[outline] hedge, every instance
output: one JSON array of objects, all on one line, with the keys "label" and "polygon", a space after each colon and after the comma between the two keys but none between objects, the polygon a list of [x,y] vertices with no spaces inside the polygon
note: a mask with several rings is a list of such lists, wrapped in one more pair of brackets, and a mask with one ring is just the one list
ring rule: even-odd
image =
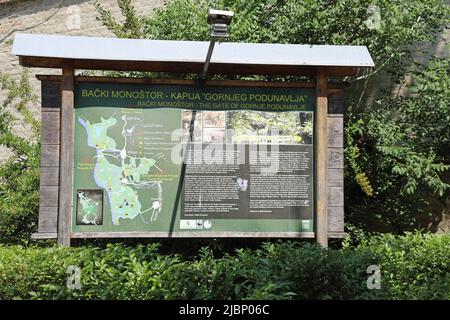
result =
[{"label": "hedge", "polygon": [[[384,235],[372,237],[355,247],[345,246],[341,249],[324,249],[312,244],[292,241],[265,243],[258,249],[236,249],[235,253],[215,258],[213,250],[204,247],[194,257],[186,258],[177,253],[165,254],[158,253],[159,244],[139,245],[131,247],[120,244],[111,244],[102,249],[90,246],[72,248],[46,247],[0,246],[0,299],[450,299],[450,235],[438,235],[411,233],[403,236]],[[381,268],[381,289],[367,289],[367,267],[374,264]],[[81,269],[81,289],[67,289],[68,268],[71,264]]]}]

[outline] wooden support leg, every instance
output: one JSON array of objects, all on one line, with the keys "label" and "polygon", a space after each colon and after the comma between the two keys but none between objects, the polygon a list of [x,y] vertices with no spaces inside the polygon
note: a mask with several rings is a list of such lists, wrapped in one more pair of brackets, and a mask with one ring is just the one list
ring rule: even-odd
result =
[{"label": "wooden support leg", "polygon": [[59,181],[58,226],[58,234],[57,236],[58,244],[65,246],[70,246],[71,223],[73,202],[72,192],[73,186],[73,152],[74,130],[74,69],[72,63],[67,63],[63,68],[61,95],[61,115],[60,142]]},{"label": "wooden support leg", "polygon": [[316,103],[315,126],[315,158],[316,162],[315,187],[316,192],[315,196],[316,226],[316,242],[324,247],[328,247],[328,227],[327,204],[327,145],[328,141],[327,136],[327,110],[328,106],[327,99],[327,71],[325,67],[318,67],[316,75]]}]

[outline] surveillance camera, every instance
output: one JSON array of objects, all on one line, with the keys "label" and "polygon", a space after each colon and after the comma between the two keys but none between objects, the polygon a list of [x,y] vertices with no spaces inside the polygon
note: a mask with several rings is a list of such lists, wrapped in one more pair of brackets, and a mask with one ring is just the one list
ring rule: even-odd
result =
[{"label": "surveillance camera", "polygon": [[208,13],[208,18],[207,20],[208,24],[222,24],[229,25],[231,22],[233,16],[233,12],[232,11],[228,11],[220,10],[210,9]]}]

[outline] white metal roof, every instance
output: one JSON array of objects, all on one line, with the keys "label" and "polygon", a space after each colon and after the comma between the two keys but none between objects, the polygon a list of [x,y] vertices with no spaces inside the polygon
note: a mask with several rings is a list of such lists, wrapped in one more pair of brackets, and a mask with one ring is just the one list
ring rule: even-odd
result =
[{"label": "white metal roof", "polygon": [[[75,36],[35,34],[16,33],[12,53],[19,56],[58,58],[67,59],[106,60],[135,61],[186,62],[203,63],[208,49],[209,42],[188,41],[149,40]],[[369,67],[375,66],[366,46],[307,45],[291,44],[242,43],[223,42],[216,44],[212,58],[211,63],[267,65],[314,66]]]}]

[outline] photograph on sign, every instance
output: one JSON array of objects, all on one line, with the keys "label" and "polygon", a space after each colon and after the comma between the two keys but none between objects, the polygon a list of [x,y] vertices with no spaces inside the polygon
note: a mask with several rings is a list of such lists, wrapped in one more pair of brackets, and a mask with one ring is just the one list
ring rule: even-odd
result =
[{"label": "photograph on sign", "polygon": [[96,190],[94,189],[87,190],[81,189],[77,189],[76,220],[76,225],[103,225],[103,190],[101,189]]}]

